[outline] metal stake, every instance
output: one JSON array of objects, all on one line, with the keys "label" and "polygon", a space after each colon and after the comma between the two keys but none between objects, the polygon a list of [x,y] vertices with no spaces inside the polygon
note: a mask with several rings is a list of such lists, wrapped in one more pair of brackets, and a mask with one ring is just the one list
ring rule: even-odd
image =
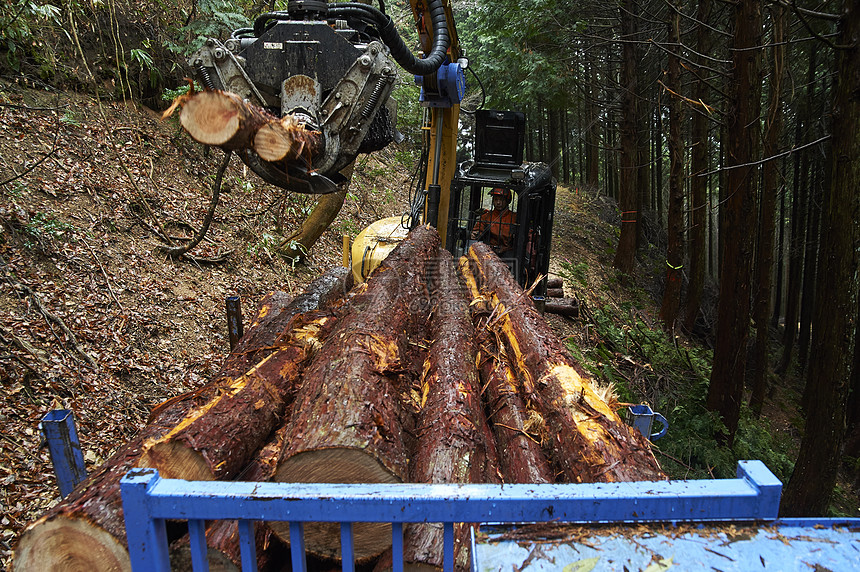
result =
[{"label": "metal stake", "polygon": [[231,352],[233,350],[243,335],[243,325],[240,296],[229,296],[226,300],[226,304],[228,331]]},{"label": "metal stake", "polygon": [[61,494],[63,498],[73,491],[77,484],[84,480],[87,476],[80,443],[76,430],[73,412],[67,409],[49,411],[41,421],[42,432],[48,444],[49,450]]}]

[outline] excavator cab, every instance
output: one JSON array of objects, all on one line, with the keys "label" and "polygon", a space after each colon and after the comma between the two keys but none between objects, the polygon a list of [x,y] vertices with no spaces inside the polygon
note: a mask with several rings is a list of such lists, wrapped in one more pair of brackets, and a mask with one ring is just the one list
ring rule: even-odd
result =
[{"label": "excavator cab", "polygon": [[[532,296],[544,296],[546,292],[546,276],[548,272],[556,185],[549,166],[543,163],[523,162],[523,153],[525,130],[525,116],[522,112],[490,110],[480,110],[475,113],[474,159],[461,163],[451,186],[446,243],[446,248],[456,257],[464,255],[475,240],[487,242],[510,268],[518,283],[527,289],[541,276],[540,281],[532,292]],[[493,195],[509,196],[511,200],[508,207],[513,212],[513,216],[494,211],[491,203]]]}]

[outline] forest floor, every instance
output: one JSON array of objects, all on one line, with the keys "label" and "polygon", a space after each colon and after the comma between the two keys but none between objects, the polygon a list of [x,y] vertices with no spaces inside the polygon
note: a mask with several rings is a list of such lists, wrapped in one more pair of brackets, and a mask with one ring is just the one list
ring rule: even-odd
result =
[{"label": "forest floor", "polygon": [[[0,224],[0,485],[0,567],[6,567],[19,532],[59,498],[49,456],[40,436],[39,421],[50,410],[64,408],[74,412],[88,470],[98,466],[142,427],[153,405],[206,383],[228,353],[224,298],[240,295],[246,319],[267,292],[278,289],[295,294],[324,270],[341,263],[341,234],[355,235],[372,221],[405,211],[409,177],[408,152],[392,148],[359,159],[350,191],[341,213],[314,248],[306,264],[291,265],[274,252],[282,236],[297,228],[314,204],[313,198],[283,192],[263,183],[234,159],[225,176],[222,199],[206,241],[193,252],[199,257],[224,258],[220,263],[171,259],[162,252],[159,227],[176,242],[195,233],[208,207],[212,180],[222,158],[221,151],[206,152],[180,132],[176,120],[162,121],[155,112],[132,103],[100,102],[76,93],[42,91],[0,80],[0,182]],[[610,265],[617,235],[615,203],[593,192],[559,187],[550,272],[565,277],[566,294],[578,297],[586,309],[609,305],[619,309],[630,304],[630,295]],[[546,316],[558,335],[583,348],[601,341],[588,321]],[[654,324],[655,302],[640,289],[637,317]],[[795,431],[788,416],[778,430]]]}]

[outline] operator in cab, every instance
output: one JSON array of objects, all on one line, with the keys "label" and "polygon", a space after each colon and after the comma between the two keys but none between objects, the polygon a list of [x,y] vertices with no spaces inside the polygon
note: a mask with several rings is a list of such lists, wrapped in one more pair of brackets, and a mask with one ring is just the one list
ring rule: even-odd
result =
[{"label": "operator in cab", "polygon": [[513,249],[513,235],[516,222],[516,213],[510,210],[509,206],[512,200],[512,194],[510,190],[497,187],[490,191],[493,209],[484,212],[476,222],[471,233],[471,238],[488,244],[501,258],[505,258]]}]

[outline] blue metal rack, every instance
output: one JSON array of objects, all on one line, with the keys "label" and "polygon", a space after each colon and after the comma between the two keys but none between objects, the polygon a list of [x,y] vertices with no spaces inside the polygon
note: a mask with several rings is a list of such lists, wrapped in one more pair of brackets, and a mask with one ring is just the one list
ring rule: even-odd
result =
[{"label": "blue metal rack", "polygon": [[393,570],[402,571],[403,523],[418,522],[444,523],[444,570],[454,570],[454,523],[467,522],[493,523],[552,522],[598,523],[631,522],[773,521],[777,516],[782,483],[759,461],[740,461],[735,479],[555,485],[321,484],[234,482],[198,482],[160,478],[154,469],[133,469],[122,479],[121,486],[129,551],[133,572],[167,572],[169,568],[165,519],[188,520],[194,571],[208,571],[205,538],[205,520],[238,519],[243,571],[257,570],[252,521],[261,520],[290,522],[293,571],[306,571],[302,530],[305,522],[340,522],[343,570],[352,571],[352,522],[392,522]]}]

